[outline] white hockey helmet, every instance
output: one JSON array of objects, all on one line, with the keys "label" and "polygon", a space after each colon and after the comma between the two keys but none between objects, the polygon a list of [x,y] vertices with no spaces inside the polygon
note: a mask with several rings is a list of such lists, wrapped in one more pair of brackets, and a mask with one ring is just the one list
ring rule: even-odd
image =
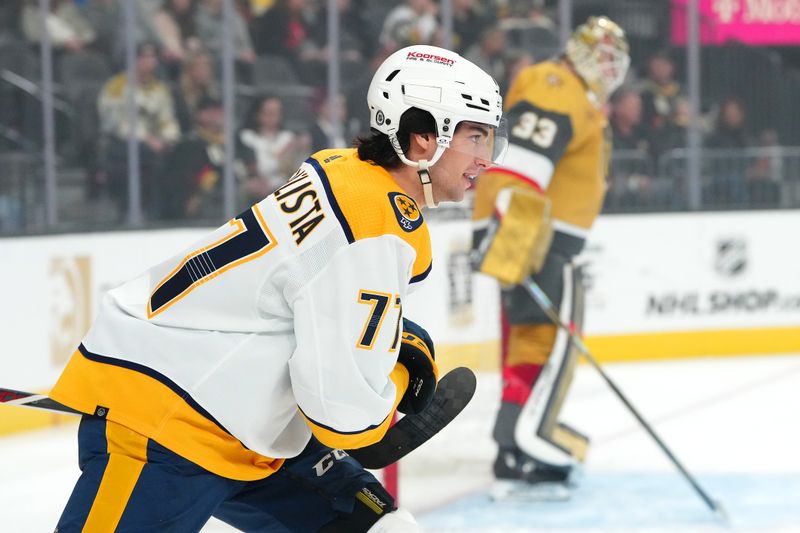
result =
[{"label": "white hockey helmet", "polygon": [[[498,85],[492,77],[476,65],[453,52],[439,47],[424,45],[415,45],[398,50],[386,59],[373,76],[367,95],[371,127],[388,136],[396,153],[403,163],[418,168],[426,203],[430,207],[435,207],[427,167],[436,163],[450,144],[457,126],[462,122],[474,122],[489,126],[492,133],[487,141],[485,158],[494,164],[501,159],[507,145],[507,140],[501,127],[502,101]],[[436,125],[437,149],[431,160],[414,162],[406,157],[397,138],[397,133],[403,113],[410,108],[416,108],[431,113]]]},{"label": "white hockey helmet", "polygon": [[574,67],[579,76],[585,81],[600,102],[605,102],[614,90],[622,84],[627,73],[630,63],[629,46],[623,30],[620,26],[605,16],[590,17],[587,21],[576,28],[566,44],[566,55]]}]

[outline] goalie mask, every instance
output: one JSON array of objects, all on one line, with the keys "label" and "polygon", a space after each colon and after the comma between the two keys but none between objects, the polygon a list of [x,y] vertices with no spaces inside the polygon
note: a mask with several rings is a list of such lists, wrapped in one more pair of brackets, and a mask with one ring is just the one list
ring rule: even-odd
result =
[{"label": "goalie mask", "polygon": [[[388,136],[395,152],[404,164],[418,168],[426,205],[436,207],[428,168],[438,161],[446,149],[455,150],[485,161],[486,166],[500,162],[508,144],[502,116],[502,99],[496,81],[476,65],[451,51],[433,46],[419,45],[401,49],[387,58],[375,73],[368,91],[367,99],[370,110],[370,124],[372,128]],[[401,117],[409,108],[416,108],[430,113],[435,121],[437,148],[430,160],[412,161],[407,158],[397,137]],[[484,126],[486,134],[467,142],[453,141],[456,128],[464,122]]]},{"label": "goalie mask", "polygon": [[600,102],[605,102],[614,90],[622,84],[626,75],[630,62],[628,42],[621,27],[605,16],[591,17],[574,31],[566,46],[566,55],[578,74],[587,84]]}]

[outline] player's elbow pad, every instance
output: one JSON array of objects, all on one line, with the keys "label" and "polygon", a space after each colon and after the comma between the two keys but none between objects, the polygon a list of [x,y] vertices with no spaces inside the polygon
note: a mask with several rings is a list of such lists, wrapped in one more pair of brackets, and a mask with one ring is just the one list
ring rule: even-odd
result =
[{"label": "player's elbow pad", "polygon": [[409,372],[409,385],[398,406],[398,411],[407,414],[413,414],[418,413],[425,409],[432,399],[435,391],[438,378],[438,370],[435,360],[434,344],[426,330],[414,322],[404,318],[402,340],[398,360]]}]

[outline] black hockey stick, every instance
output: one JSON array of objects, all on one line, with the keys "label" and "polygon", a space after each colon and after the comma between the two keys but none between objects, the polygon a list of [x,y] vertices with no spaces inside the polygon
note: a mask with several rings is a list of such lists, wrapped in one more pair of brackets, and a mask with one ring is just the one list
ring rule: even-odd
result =
[{"label": "black hockey stick", "polygon": [[680,462],[672,452],[655,432],[648,422],[642,417],[618,387],[605,372],[583,342],[573,323],[566,324],[560,317],[553,304],[549,298],[534,280],[529,278],[523,283],[526,289],[540,306],[550,320],[559,328],[565,331],[574,345],[597,371],[603,379],[675,466],[709,508],[727,522],[727,514],[719,502],[713,500],[697,481]]},{"label": "black hockey stick", "polygon": [[385,468],[403,457],[427,441],[446,426],[463,410],[473,397],[476,389],[476,376],[469,368],[459,367],[448,372],[439,382],[433,399],[423,412],[413,415],[407,415],[391,426],[381,441],[366,447],[346,451],[366,468],[371,469]]},{"label": "black hockey stick", "polygon": [[7,405],[13,405],[51,411],[63,414],[67,414],[82,415],[83,413],[66,406],[44,395],[4,388],[0,388],[0,404]]}]

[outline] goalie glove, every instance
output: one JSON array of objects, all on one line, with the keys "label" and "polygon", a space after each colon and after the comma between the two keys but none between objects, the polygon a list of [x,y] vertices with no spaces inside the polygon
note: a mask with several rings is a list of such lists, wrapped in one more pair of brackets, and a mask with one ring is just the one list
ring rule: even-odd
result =
[{"label": "goalie glove", "polygon": [[407,414],[415,414],[424,410],[433,398],[438,377],[438,369],[435,361],[434,344],[426,330],[417,324],[403,317],[403,332],[401,345],[398,358],[398,363],[403,365],[409,372],[409,385],[398,406],[398,411]]}]

